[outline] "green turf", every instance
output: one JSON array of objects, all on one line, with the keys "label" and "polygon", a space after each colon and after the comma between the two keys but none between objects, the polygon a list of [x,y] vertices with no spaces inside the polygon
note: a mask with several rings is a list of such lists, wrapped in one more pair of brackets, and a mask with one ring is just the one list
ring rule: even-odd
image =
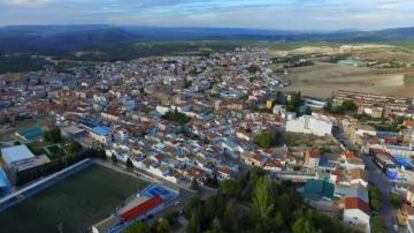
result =
[{"label": "green turf", "polygon": [[89,227],[107,216],[120,204],[139,189],[146,187],[146,183],[130,176],[124,175],[103,167],[97,165],[93,165],[80,172],[67,178],[30,198],[0,213],[0,233],[59,233],[56,226],[63,223],[63,232],[68,233],[73,233],[86,232]]}]

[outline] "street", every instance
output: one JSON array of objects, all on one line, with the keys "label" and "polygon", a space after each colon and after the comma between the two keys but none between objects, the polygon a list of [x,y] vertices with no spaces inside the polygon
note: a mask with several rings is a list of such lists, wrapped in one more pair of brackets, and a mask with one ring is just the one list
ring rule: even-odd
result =
[{"label": "street", "polygon": [[390,196],[392,188],[392,184],[390,183],[388,179],[385,175],[380,169],[367,155],[360,153],[358,148],[344,135],[343,130],[338,127],[333,130],[334,137],[348,149],[357,151],[365,163],[368,181],[370,185],[374,185],[379,188],[382,194],[382,207],[378,214],[382,217],[384,224],[389,232],[393,232],[393,225],[397,223],[396,214],[393,208],[390,200]]}]

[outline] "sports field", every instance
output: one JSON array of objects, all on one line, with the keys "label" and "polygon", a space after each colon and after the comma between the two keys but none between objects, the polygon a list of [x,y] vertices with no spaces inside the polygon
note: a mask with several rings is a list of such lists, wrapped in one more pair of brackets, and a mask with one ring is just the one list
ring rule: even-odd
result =
[{"label": "sports field", "polygon": [[24,201],[0,213],[0,233],[59,233],[58,226],[63,227],[61,232],[68,233],[79,233],[86,232],[89,227],[112,213],[114,209],[128,197],[147,186],[148,184],[131,176],[121,174],[104,167],[94,164],[74,175],[69,177]]}]

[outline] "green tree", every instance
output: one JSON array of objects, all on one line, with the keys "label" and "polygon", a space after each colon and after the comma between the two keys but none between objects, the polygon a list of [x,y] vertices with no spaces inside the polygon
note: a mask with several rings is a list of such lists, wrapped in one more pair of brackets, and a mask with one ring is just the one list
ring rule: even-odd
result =
[{"label": "green tree", "polygon": [[379,199],[373,198],[375,199],[371,199],[370,201],[370,205],[373,210],[378,211],[381,209],[383,204],[381,200]]},{"label": "green tree", "polygon": [[119,161],[118,160],[115,154],[112,154],[111,159],[114,164],[115,164]]},{"label": "green tree", "polygon": [[225,180],[221,182],[220,187],[222,192],[227,195],[234,198],[240,198],[241,193],[241,189],[240,185],[236,180],[230,179],[229,180]]},{"label": "green tree", "polygon": [[72,153],[77,153],[81,151],[82,149],[82,147],[80,143],[76,141],[72,141],[72,143],[71,141],[68,147],[69,152]]},{"label": "green tree", "polygon": [[192,196],[185,204],[183,208],[183,212],[185,217],[188,219],[190,218],[193,210],[201,207],[202,203],[201,199],[200,198],[196,196]]},{"label": "green tree", "polygon": [[201,233],[200,218],[200,212],[199,208],[195,208],[192,212],[191,217],[189,221],[189,223],[187,227],[187,233]]},{"label": "green tree", "polygon": [[150,233],[150,229],[148,225],[145,222],[139,221],[129,226],[125,231],[125,233]]},{"label": "green tree", "polygon": [[322,231],[321,230],[317,230],[309,220],[305,217],[301,217],[293,224],[292,229],[292,233],[322,233]]},{"label": "green tree", "polygon": [[343,101],[341,105],[338,107],[336,111],[341,113],[343,114],[352,113],[356,113],[358,109],[358,107],[353,101],[347,100],[345,101]]},{"label": "green tree", "polygon": [[59,128],[55,127],[57,128],[54,128],[45,132],[44,135],[45,140],[49,142],[56,143],[61,142],[62,140],[61,132]]},{"label": "green tree", "polygon": [[263,177],[258,180],[253,193],[253,207],[255,214],[256,217],[257,215],[257,219],[266,219],[270,216],[269,215],[273,208],[273,205],[271,200],[270,193],[271,184],[267,177]]},{"label": "green tree", "polygon": [[285,223],[282,213],[279,211],[277,211],[274,215],[271,220],[272,227],[273,229],[277,229],[279,232],[284,226],[284,221]]},{"label": "green tree", "polygon": [[275,132],[263,132],[255,136],[254,143],[263,148],[270,148],[275,146],[279,144],[282,136],[281,137],[281,132],[277,131]]},{"label": "green tree", "polygon": [[401,207],[401,199],[399,195],[394,193],[391,193],[390,198],[391,203],[393,207],[393,208],[397,209]]},{"label": "green tree", "polygon": [[126,162],[126,165],[127,169],[133,169],[134,167],[134,166],[130,158],[128,158]]},{"label": "green tree", "polygon": [[302,102],[301,97],[301,92],[294,92],[291,96],[291,101],[290,99],[289,105],[291,105],[295,108],[301,107],[300,106]]},{"label": "green tree", "polygon": [[169,233],[171,230],[171,223],[166,219],[163,218],[159,220],[157,228],[156,228],[158,233]]},{"label": "green tree", "polygon": [[210,231],[210,233],[222,233],[223,231],[220,221],[218,218],[214,218],[211,224]]},{"label": "green tree", "polygon": [[193,177],[191,184],[190,185],[190,189],[194,190],[198,190],[200,185],[199,185],[198,181],[194,178]]},{"label": "green tree", "polygon": [[373,216],[371,220],[371,232],[380,233],[386,233],[388,232],[384,224],[384,223],[383,219],[379,216]]}]

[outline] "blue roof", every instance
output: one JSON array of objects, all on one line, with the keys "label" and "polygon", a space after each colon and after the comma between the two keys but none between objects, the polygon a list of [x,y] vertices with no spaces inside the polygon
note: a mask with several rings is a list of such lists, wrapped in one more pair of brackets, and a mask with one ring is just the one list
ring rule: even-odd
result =
[{"label": "blue roof", "polygon": [[335,195],[349,197],[357,197],[366,202],[367,203],[369,203],[369,199],[367,190],[365,188],[361,187],[349,187],[339,186],[335,186]]},{"label": "blue roof", "polygon": [[3,159],[9,166],[13,164],[12,163],[27,159],[33,158],[35,157],[33,153],[28,149],[26,145],[17,145],[19,146],[14,146],[1,149],[1,151]]},{"label": "blue roof", "polygon": [[106,135],[110,134],[111,130],[111,128],[104,126],[96,126],[98,127],[94,127],[92,130],[94,133],[102,136],[106,136]]},{"label": "blue roof", "polygon": [[39,127],[31,127],[33,128],[28,128],[18,131],[17,133],[28,140],[30,140],[38,138],[43,137],[44,133],[43,129]]},{"label": "blue roof", "polygon": [[401,166],[402,166],[407,169],[412,169],[413,167],[413,165],[410,159],[406,158],[407,157],[397,156],[399,157],[394,157],[394,159],[396,162],[397,163]]},{"label": "blue roof", "polygon": [[3,192],[8,192],[10,190],[11,186],[11,184],[6,175],[6,174],[2,168],[0,166],[0,192],[5,193]]},{"label": "blue roof", "polygon": [[319,166],[326,167],[330,167],[332,168],[336,167],[336,164],[328,159],[323,157],[324,158],[321,158],[319,162]]},{"label": "blue roof", "polygon": [[317,180],[311,179],[310,181],[309,179],[305,185],[304,190],[305,191],[301,194],[306,198],[312,200],[317,200],[321,198],[327,198],[331,199],[333,198],[334,190],[334,186],[333,184],[326,181],[321,180]]},{"label": "blue roof", "polygon": [[88,128],[92,129],[98,126],[98,123],[96,121],[89,119],[82,119],[81,121],[80,119],[80,124],[83,125]]}]

